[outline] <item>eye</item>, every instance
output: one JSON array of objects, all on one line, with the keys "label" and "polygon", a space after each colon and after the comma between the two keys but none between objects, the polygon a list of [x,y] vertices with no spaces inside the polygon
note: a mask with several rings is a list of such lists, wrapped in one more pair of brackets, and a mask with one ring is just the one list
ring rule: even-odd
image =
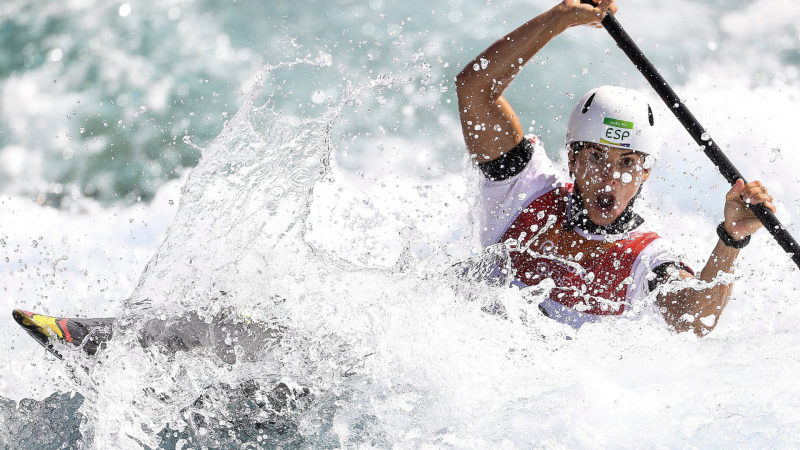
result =
[{"label": "eye", "polygon": [[618,163],[620,167],[627,168],[631,168],[635,166],[636,164],[636,159],[628,156],[629,157],[624,157],[620,159]]},{"label": "eye", "polygon": [[599,163],[603,162],[604,158],[603,153],[595,150],[594,150],[589,153],[588,157],[589,161],[595,163]]}]

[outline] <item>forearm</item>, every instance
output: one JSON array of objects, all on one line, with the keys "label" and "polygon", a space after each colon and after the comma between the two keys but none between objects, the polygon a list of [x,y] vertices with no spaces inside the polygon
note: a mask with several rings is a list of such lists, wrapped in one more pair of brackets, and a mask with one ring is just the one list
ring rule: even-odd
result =
[{"label": "forearm", "polygon": [[[670,321],[677,331],[693,330],[698,336],[703,336],[712,330],[716,325],[719,317],[728,303],[734,284],[719,283],[704,289],[687,288],[677,292],[665,294],[662,301],[667,310]],[[740,251],[727,246],[719,240],[707,263],[700,273],[698,279],[704,282],[713,284],[721,272],[728,273],[733,273],[734,263]]]},{"label": "forearm", "polygon": [[561,3],[550,10],[529,21],[494,43],[469,63],[465,67],[457,78],[457,90],[462,91],[469,91],[473,95],[484,94],[493,98],[499,97],[523,66],[553,38],[562,32],[569,26],[565,16],[568,12]]},{"label": "forearm", "polygon": [[496,159],[519,143],[523,136],[523,130],[519,119],[511,106],[501,94],[524,65],[528,61],[551,39],[565,29],[563,7],[559,5],[535,18],[493,44],[467,65],[457,78],[456,85],[462,129],[467,147],[472,155],[480,162]]},{"label": "forearm", "polygon": [[[734,263],[739,253],[738,249],[726,246],[721,239],[716,245],[707,263],[700,274],[699,279],[707,283],[716,284],[704,289],[696,289],[688,287],[677,292],[658,295],[659,306],[667,322],[678,331],[685,331],[691,329],[699,336],[705,335],[715,327],[719,317],[728,303],[734,284],[713,283],[719,276],[720,272],[733,273]],[[776,209],[772,198],[760,181],[754,181],[746,184],[739,178],[726,195],[725,210],[724,232],[727,236],[720,234],[721,237],[731,240],[731,245],[741,245],[734,242],[740,241],[755,233],[763,225],[748,206],[761,203],[774,214]],[[694,278],[687,271],[681,271],[681,278]]]},{"label": "forearm", "polygon": [[[714,325],[728,302],[733,289],[733,283],[720,283],[703,290],[691,290],[691,302],[695,307],[692,315],[698,318],[707,317],[711,315],[715,316]],[[727,246],[718,240],[716,245],[708,261],[699,276],[700,280],[712,284],[722,272],[727,273],[733,273],[734,263],[740,251]],[[708,328],[713,329],[713,325]]]}]

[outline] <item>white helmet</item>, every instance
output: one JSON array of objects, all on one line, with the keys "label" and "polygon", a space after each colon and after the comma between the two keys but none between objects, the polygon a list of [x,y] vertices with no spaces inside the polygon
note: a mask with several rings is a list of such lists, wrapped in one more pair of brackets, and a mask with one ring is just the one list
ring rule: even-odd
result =
[{"label": "white helmet", "polygon": [[662,140],[660,130],[656,125],[653,112],[643,93],[630,89],[613,86],[602,86],[591,90],[583,96],[573,110],[568,123],[567,142],[589,142],[619,148],[629,148],[653,157],[650,167],[658,155]]}]

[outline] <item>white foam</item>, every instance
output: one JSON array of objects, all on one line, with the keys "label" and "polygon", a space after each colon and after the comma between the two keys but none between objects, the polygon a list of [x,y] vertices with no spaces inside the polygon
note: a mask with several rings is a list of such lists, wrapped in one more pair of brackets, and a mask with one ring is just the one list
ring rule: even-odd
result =
[{"label": "white foam", "polygon": [[[800,341],[797,270],[762,231],[741,254],[733,297],[716,330],[703,340],[689,334],[673,335],[653,321],[613,321],[587,325],[576,333],[538,314],[537,293],[473,284],[451,277],[450,264],[475,253],[469,180],[460,174],[421,181],[405,176],[435,148],[418,143],[455,140],[451,125],[426,139],[394,141],[391,165],[364,178],[336,167],[325,173],[324,133],[308,121],[265,120],[254,125],[269,146],[211,148],[206,166],[197,167],[184,194],[187,210],[136,291],[140,297],[178,310],[206,306],[239,308],[253,320],[276,320],[288,330],[285,341],[263,362],[228,367],[203,352],[181,353],[173,359],[140,349],[123,336],[108,349],[109,362],[92,368],[90,383],[71,385],[61,363],[39,358],[44,352],[13,325],[1,325],[9,348],[0,394],[7,397],[44,396],[57,386],[86,392],[90,422],[101,446],[136,446],[126,435],[156,446],[155,433],[166,423],[181,424],[183,409],[212,383],[257,380],[267,385],[281,378],[312,389],[319,408],[301,414],[300,432],[310,440],[322,432],[345,448],[376,441],[400,448],[662,448],[797,447],[800,424],[800,389],[795,382]],[[54,211],[17,196],[3,201],[0,234],[8,236],[5,254],[13,258],[2,272],[6,308],[23,306],[54,314],[111,315],[123,312],[118,302],[132,291],[146,261],[157,252],[177,207],[177,185],[162,189],[151,205],[105,209],[86,201],[82,212]],[[772,33],[771,28],[741,20],[749,9],[724,16],[720,52],[687,72],[688,82],[674,87],[747,178],[764,180],[778,200],[780,219],[794,227],[799,196],[794,189],[800,161],[791,150],[795,139],[798,86],[790,77],[759,78],[765,63],[791,74],[777,52],[738,59],[728,53],[728,46]],[[668,124],[668,141],[642,200],[646,217],[696,271],[702,267],[716,240],[714,228],[720,219],[726,184],[663,107],[657,117]],[[781,26],[796,24],[796,9],[771,10],[758,3],[765,15],[791,15]],[[507,319],[485,313],[481,307],[496,303],[506,307]],[[176,400],[170,405],[140,394],[148,388]],[[317,160],[318,165],[277,157],[294,153]],[[294,140],[310,125],[318,142]],[[52,257],[70,256],[56,266],[67,269],[52,276]],[[237,295],[226,299],[209,295],[222,286]],[[259,137],[253,130],[220,139],[226,145],[245,135]],[[300,166],[307,167],[297,178],[279,178]],[[225,168],[225,158],[248,164]],[[681,34],[697,24],[671,27]],[[17,273],[20,257],[30,268]],[[275,170],[264,170],[265,159]]]},{"label": "white foam", "polygon": [[[2,304],[5,311],[24,309],[62,317],[112,317],[135,286],[142,270],[163,239],[177,208],[182,180],[176,180],[165,185],[149,205],[103,208],[92,200],[81,199],[73,212],[40,206],[29,198],[6,196],[0,198],[0,236],[6,243],[0,250],[0,284],[3,288]],[[8,357],[3,359],[3,376],[0,380],[0,395],[14,399],[26,397],[42,398],[63,385],[64,367],[31,339],[10,319],[1,323],[2,350]]]}]

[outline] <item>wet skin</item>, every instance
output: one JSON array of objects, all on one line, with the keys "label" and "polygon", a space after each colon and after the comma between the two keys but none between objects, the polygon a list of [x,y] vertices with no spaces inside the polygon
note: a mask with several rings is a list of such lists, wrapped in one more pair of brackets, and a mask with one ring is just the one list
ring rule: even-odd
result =
[{"label": "wet skin", "polygon": [[646,158],[643,154],[627,149],[615,148],[599,144],[587,143],[582,150],[576,152],[570,151],[569,168],[575,182],[584,197],[584,206],[588,212],[588,216],[593,223],[603,226],[610,224],[624,211],[641,186],[650,177],[650,169],[645,169]]},{"label": "wet skin", "polygon": [[[607,10],[617,14],[615,0],[602,0],[596,5],[581,4],[579,0],[563,0],[551,9],[530,20],[494,43],[466,65],[456,78],[460,117],[465,141],[471,155],[478,162],[494,161],[523,140],[522,122],[503,93],[524,66],[552,39],[571,27],[585,25],[600,27]],[[597,145],[595,150],[600,153],[582,151],[570,157],[570,169],[584,197],[588,216],[597,225],[608,225],[622,213],[641,185],[649,176],[649,169],[637,169],[635,162],[627,160],[626,149],[612,149]],[[676,331],[692,331],[702,337],[714,328],[731,295],[732,284],[711,284],[705,288],[689,288],[659,293],[657,304],[669,326]],[[774,213],[775,207],[766,188],[758,181],[748,183],[738,180],[725,197],[724,228],[729,235],[738,240],[755,233],[762,226],[748,205],[762,204]],[[697,279],[712,283],[720,272],[732,273],[739,250],[718,241]],[[696,277],[685,270],[675,270],[665,282]],[[625,173],[630,173],[630,183],[622,180]],[[620,178],[614,179],[614,172],[620,172]],[[641,170],[638,180],[635,173]]]}]

